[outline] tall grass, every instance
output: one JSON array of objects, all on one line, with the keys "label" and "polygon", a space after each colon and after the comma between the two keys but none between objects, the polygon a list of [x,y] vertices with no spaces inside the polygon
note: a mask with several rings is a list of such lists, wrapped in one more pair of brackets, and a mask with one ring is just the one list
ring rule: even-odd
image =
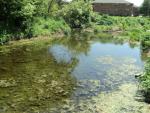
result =
[{"label": "tall grass", "polygon": [[51,18],[45,18],[39,17],[35,19],[33,23],[32,30],[32,35],[35,36],[43,35],[41,36],[50,35],[53,33],[59,32],[60,33],[69,34],[71,31],[70,27],[67,25],[63,19],[60,20],[59,18],[59,20]]}]

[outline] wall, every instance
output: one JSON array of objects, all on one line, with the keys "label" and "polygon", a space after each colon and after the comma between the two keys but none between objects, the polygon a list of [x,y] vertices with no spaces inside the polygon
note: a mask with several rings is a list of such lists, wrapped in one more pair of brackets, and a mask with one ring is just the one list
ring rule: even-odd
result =
[{"label": "wall", "polygon": [[120,16],[129,16],[133,15],[133,4],[124,4],[110,3],[104,4],[106,3],[94,3],[93,6],[93,10],[96,12],[98,12],[111,15]]}]

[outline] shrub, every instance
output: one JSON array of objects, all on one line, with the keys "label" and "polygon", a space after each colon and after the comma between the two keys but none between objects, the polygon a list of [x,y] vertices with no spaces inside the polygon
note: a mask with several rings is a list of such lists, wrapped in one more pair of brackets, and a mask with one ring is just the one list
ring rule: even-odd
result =
[{"label": "shrub", "polygon": [[141,38],[142,42],[141,40],[142,49],[145,51],[147,51],[149,49],[150,51],[150,32],[147,32],[142,35],[142,40]]},{"label": "shrub", "polygon": [[59,11],[58,15],[64,18],[65,21],[69,24],[71,28],[83,28],[89,25],[91,21],[92,9],[91,3],[90,2],[86,2],[83,0],[79,1],[74,1],[70,3],[71,4],[65,6],[61,11]]},{"label": "shrub", "polygon": [[44,35],[51,35],[53,33],[58,32],[62,32],[66,34],[69,34],[71,31],[70,27],[67,25],[63,19],[59,20],[61,19],[56,19],[47,17],[47,18],[38,17],[36,18],[35,19],[33,23],[33,25],[31,29],[31,32],[33,36]]},{"label": "shrub", "polygon": [[97,21],[97,24],[100,25],[111,25],[115,23],[113,19],[114,18],[109,17],[111,16],[104,15],[102,17],[101,15]]},{"label": "shrub", "polygon": [[150,58],[147,62],[145,69],[145,74],[141,77],[140,78],[141,83],[143,88],[144,88],[144,92],[145,100],[146,102],[150,103]]}]

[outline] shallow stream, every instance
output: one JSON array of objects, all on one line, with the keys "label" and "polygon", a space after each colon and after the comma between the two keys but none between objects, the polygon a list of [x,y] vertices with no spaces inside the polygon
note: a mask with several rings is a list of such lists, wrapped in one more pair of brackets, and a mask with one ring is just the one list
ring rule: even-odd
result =
[{"label": "shallow stream", "polygon": [[134,46],[127,42],[107,39],[88,39],[84,40],[76,39],[65,38],[54,41],[49,45],[45,45],[44,47],[40,48],[33,46],[24,46],[20,47],[12,48],[10,52],[6,53],[0,53],[0,113],[146,113],[150,112],[150,106],[142,101],[141,97],[138,93],[139,86],[138,81],[134,76],[143,72],[144,62],[142,59],[142,54],[139,46]]}]

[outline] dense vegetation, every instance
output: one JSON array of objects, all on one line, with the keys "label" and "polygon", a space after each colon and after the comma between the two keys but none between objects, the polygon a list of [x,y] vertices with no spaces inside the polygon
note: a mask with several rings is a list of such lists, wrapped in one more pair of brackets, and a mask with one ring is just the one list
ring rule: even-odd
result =
[{"label": "dense vegetation", "polygon": [[150,103],[150,59],[148,59],[148,60],[145,67],[145,72],[143,76],[141,77],[140,78],[143,89],[144,87],[144,91],[145,101],[149,103]]},{"label": "dense vegetation", "polygon": [[68,34],[71,30],[69,29],[74,28],[81,28],[89,24],[90,22],[90,17],[92,9],[89,1],[80,0],[82,1],[74,0],[71,4],[67,4],[62,1],[64,0],[14,0],[8,1],[10,0],[1,0],[0,3],[0,14],[2,14],[0,18],[0,43],[2,44],[10,40],[14,39],[29,38],[34,36],[45,35],[49,35],[56,32]]},{"label": "dense vegetation", "polygon": [[150,103],[150,54],[149,56],[150,52],[150,32],[149,34],[145,34],[145,35],[141,43],[142,47],[141,45],[143,52],[144,53],[149,54],[145,57],[147,57],[146,59],[146,63],[145,66],[146,64],[144,74],[140,77],[140,81],[143,89],[144,89],[144,96],[146,97],[145,100],[146,102]]},{"label": "dense vegetation", "polygon": [[[3,43],[9,40],[14,39],[18,39],[25,38],[25,37],[29,38],[35,35],[37,35],[36,32],[39,32],[39,29],[43,29],[43,31],[41,31],[40,35],[43,35],[43,32],[47,33],[52,32],[56,30],[57,28],[58,32],[62,27],[67,27],[63,24],[65,24],[63,20],[57,19],[54,20],[52,14],[55,10],[59,10],[59,9],[61,6],[62,5],[60,0],[18,0],[10,0],[12,1],[6,0],[1,0],[0,3],[0,14],[2,14],[0,18],[0,43]],[[51,26],[50,23],[48,24],[47,20],[52,22],[51,23]],[[40,28],[35,29],[35,26]],[[49,19],[45,19],[49,17],[52,17]],[[38,18],[41,17],[41,20],[36,18]],[[47,32],[47,30],[49,30],[51,31]],[[36,22],[36,26],[35,24]],[[58,28],[59,26],[59,30]]]},{"label": "dense vegetation", "polygon": [[114,17],[105,15],[103,16],[98,15],[95,21],[96,22],[92,24],[94,28],[94,30],[98,32],[108,31],[115,32],[113,31],[118,32],[120,32],[118,31],[123,32],[119,35],[122,36],[124,39],[125,37],[131,40],[140,41],[143,37],[144,35],[149,33],[150,25],[150,18],[142,17],[143,18],[139,17]]},{"label": "dense vegetation", "polygon": [[140,9],[141,13],[146,16],[150,16],[150,0],[144,0],[142,7]]},{"label": "dense vegetation", "polygon": [[[0,44],[2,44],[9,41],[10,40],[17,40],[23,38],[29,38],[41,35],[48,35],[48,36],[54,33],[65,34],[69,34],[73,28],[94,28],[95,33],[96,32],[107,31],[124,31],[123,36],[127,36],[131,37],[132,40],[139,40],[146,31],[150,26],[150,19],[148,18],[132,17],[113,17],[105,15],[100,15],[92,11],[92,7],[91,2],[93,0],[72,0],[74,1],[68,4],[60,0],[10,0],[12,1],[6,0],[1,0],[0,3],[0,14],[2,14],[0,17]],[[149,0],[145,0],[142,7],[141,8],[141,12],[145,15],[149,15]]]},{"label": "dense vegetation", "polygon": [[59,14],[57,14],[64,18],[67,23],[68,23],[71,28],[84,28],[88,26],[90,24],[91,20],[91,15],[93,14],[92,9],[91,3],[90,2],[86,2],[83,0],[79,0],[81,1],[77,1],[70,3],[70,4],[63,7],[61,11],[59,11]]}]

